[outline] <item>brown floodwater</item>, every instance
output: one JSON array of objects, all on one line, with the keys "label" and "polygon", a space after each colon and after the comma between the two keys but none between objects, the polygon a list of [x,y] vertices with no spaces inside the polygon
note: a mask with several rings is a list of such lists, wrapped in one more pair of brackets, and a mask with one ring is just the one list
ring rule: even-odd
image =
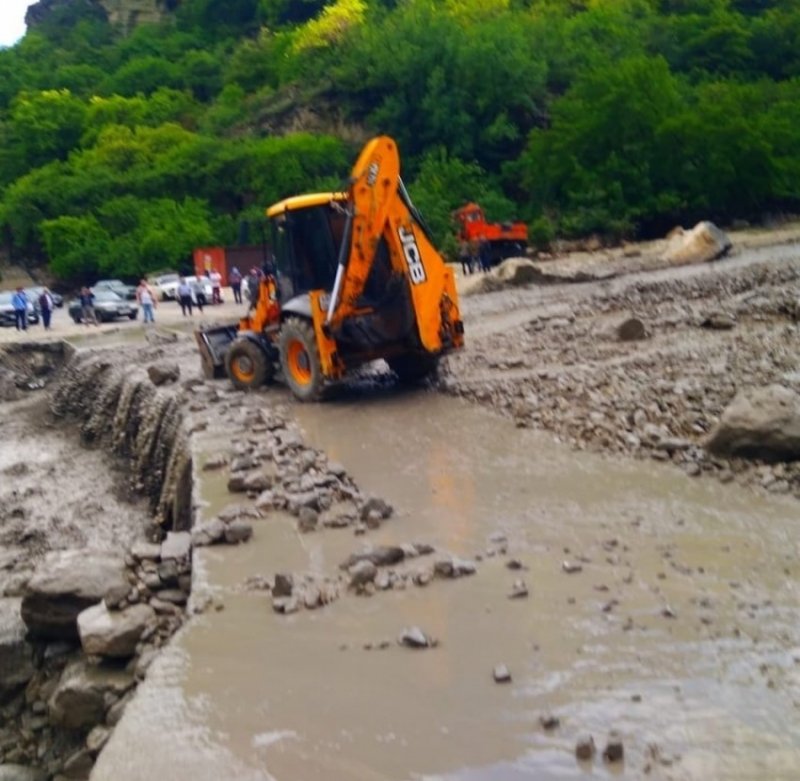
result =
[{"label": "brown floodwater", "polygon": [[[155,663],[91,774],[93,781],[252,779],[347,781],[573,779],[614,777],[796,781],[800,768],[800,593],[797,501],[690,478],[668,466],[580,454],[475,406],[424,391],[383,390],[355,392],[328,404],[291,406],[308,442],[345,466],[364,491],[389,499],[397,512],[380,530],[358,538],[348,529],[298,535],[292,518],[279,514],[255,522],[255,538],[246,546],[195,551],[195,599],[209,594],[225,607],[193,618]],[[268,595],[243,589],[247,577],[285,571],[336,574],[339,562],[366,543],[424,542],[477,562],[476,575],[367,597],[348,594],[322,610],[274,615]],[[624,765],[576,761],[573,750],[578,735],[591,733],[601,753],[610,729],[620,730],[626,747]],[[196,488],[201,517],[210,517],[230,501],[221,474],[204,473]],[[418,651],[399,647],[394,640],[408,626],[418,626],[439,640],[438,648]],[[194,442],[205,455],[228,448],[230,432],[213,425]],[[513,580],[522,577],[530,590],[527,599],[508,599]],[[513,677],[509,684],[494,684],[492,669],[505,663]],[[559,717],[559,727],[545,731],[539,719],[549,713]],[[496,552],[498,532],[507,538],[507,553]],[[527,568],[513,572],[505,566],[512,557]],[[565,560],[583,568],[570,575],[562,569]],[[273,395],[248,397],[249,405],[271,400]],[[387,639],[389,648],[365,650]]]}]

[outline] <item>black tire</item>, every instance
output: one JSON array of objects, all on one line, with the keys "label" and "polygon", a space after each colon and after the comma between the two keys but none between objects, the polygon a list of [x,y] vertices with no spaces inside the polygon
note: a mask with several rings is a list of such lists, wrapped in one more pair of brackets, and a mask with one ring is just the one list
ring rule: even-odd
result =
[{"label": "black tire", "polygon": [[128,314],[128,318],[131,320],[133,320],[137,319],[138,313],[138,311],[136,311]]},{"label": "black tire", "polygon": [[265,352],[255,343],[247,339],[238,339],[229,346],[225,356],[225,366],[226,372],[232,383],[238,390],[252,390],[260,387],[272,377],[272,366]]},{"label": "black tire", "polygon": [[388,358],[387,362],[392,370],[397,376],[399,381],[404,384],[416,384],[434,375],[438,367],[438,357],[427,355],[403,354]]},{"label": "black tire", "polygon": [[281,328],[279,338],[280,365],[286,384],[300,401],[306,402],[317,401],[322,398],[325,382],[313,327],[310,321],[298,318],[288,318]]},{"label": "black tire", "polygon": [[81,314],[77,313],[71,316],[73,320],[76,324],[81,324],[83,320]]}]

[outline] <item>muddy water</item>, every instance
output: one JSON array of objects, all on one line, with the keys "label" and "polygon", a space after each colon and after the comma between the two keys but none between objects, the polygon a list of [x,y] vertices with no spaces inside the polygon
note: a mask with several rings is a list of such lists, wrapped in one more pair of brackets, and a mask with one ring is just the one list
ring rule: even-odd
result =
[{"label": "muddy water", "polygon": [[[370,780],[424,778],[463,780],[611,777],[621,770],[574,760],[575,738],[592,732],[601,750],[609,729],[621,730],[626,747],[625,777],[693,779],[796,779],[800,760],[800,608],[796,502],[690,479],[667,468],[580,455],[474,407],[423,392],[379,393],[293,409],[310,442],[344,465],[363,488],[390,499],[398,513],[369,542],[428,542],[460,556],[480,558],[476,576],[367,597],[346,596],[323,610],[283,617],[272,613],[267,596],[243,589],[246,578],[285,570],[333,573],[341,560],[364,543],[346,530],[298,536],[286,516],[257,522],[254,542],[237,549],[205,549],[196,553],[196,595],[210,592],[224,608],[194,619],[167,653],[159,658],[96,766],[92,779],[193,778]],[[365,650],[415,624],[441,641],[433,650]],[[206,518],[229,502],[221,476],[203,479],[199,498]],[[210,453],[228,441],[222,430],[210,431],[200,446]],[[510,584],[521,576],[531,590],[528,599],[509,600]],[[499,662],[511,669],[513,683],[496,685],[491,670]],[[539,718],[550,712],[561,718],[559,728],[545,732]],[[506,555],[489,538],[499,531],[509,540]],[[523,572],[506,569],[511,556],[525,564]],[[562,562],[581,565],[581,572],[564,573]]]}]

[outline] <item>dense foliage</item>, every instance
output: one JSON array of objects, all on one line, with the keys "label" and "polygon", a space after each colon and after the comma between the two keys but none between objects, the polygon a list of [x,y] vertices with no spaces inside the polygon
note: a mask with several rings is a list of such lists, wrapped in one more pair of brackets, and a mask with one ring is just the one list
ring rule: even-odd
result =
[{"label": "dense foliage", "polygon": [[642,236],[707,217],[724,223],[800,206],[800,0],[234,0],[182,0],[160,25],[141,26],[126,38],[110,27],[93,3],[77,0],[58,10],[11,49],[0,50],[0,228],[12,257],[30,263],[48,263],[59,277],[80,280],[100,273],[126,276],[185,263],[195,245],[235,242],[242,222],[261,218],[264,206],[286,195],[339,185],[363,140],[383,132],[398,138],[409,188],[441,241],[450,234],[449,212],[466,200],[480,201],[493,219],[525,218],[542,244],[554,235]]}]

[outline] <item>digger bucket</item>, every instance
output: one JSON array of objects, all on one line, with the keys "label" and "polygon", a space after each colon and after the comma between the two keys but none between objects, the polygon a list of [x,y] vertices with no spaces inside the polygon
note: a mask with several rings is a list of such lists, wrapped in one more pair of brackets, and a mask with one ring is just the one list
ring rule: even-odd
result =
[{"label": "digger bucket", "polygon": [[225,361],[225,354],[229,346],[237,338],[238,330],[237,325],[228,325],[203,329],[195,331],[195,336],[199,349],[204,376],[208,379],[219,379],[226,376]]}]

